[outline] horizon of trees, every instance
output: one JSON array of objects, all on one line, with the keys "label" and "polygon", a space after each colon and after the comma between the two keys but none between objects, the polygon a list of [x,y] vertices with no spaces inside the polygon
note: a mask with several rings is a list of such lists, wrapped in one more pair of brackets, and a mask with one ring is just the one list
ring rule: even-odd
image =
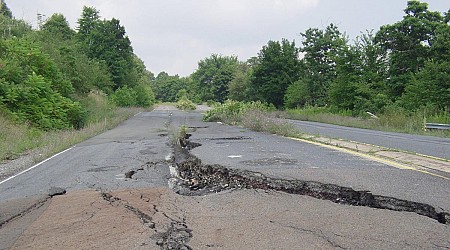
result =
[{"label": "horizon of trees", "polygon": [[257,55],[245,61],[240,61],[237,57],[214,54],[199,61],[197,69],[187,78],[160,72],[156,76],[145,68],[144,62],[134,53],[125,29],[117,19],[101,19],[100,12],[93,7],[84,7],[75,30],[71,29],[65,17],[57,12],[44,21],[35,29],[23,21],[15,19],[5,2],[1,0],[0,15],[0,113],[42,129],[62,129],[83,127],[87,111],[79,102],[92,91],[104,93],[113,102],[120,106],[148,106],[157,101],[174,102],[187,97],[195,102],[223,102],[228,99],[240,101],[260,101],[281,109],[298,108],[314,106],[350,111],[356,116],[369,111],[376,114],[394,106],[411,112],[426,106],[437,111],[450,108],[450,11],[442,13],[429,10],[427,3],[415,0],[407,1],[403,19],[383,26],[377,31],[365,31],[352,42],[336,25],[330,24],[324,29],[310,28],[300,34],[303,40],[299,44],[285,39],[267,42]]},{"label": "horizon of trees", "polygon": [[[382,26],[379,30],[362,32],[353,42],[334,24],[328,25],[325,29],[311,28],[301,33],[302,41],[299,46],[285,39],[278,41],[269,41],[255,57],[243,62],[236,57],[213,54],[199,62],[197,70],[184,80],[184,85],[177,85],[178,89],[188,88],[189,98],[197,102],[213,101],[222,102],[227,99],[242,101],[261,101],[281,109],[312,106],[331,107],[337,110],[351,111],[355,116],[369,111],[373,113],[382,112],[388,108],[397,107],[411,112],[428,105],[433,110],[442,110],[450,108],[450,11],[442,13],[429,10],[427,3],[415,0],[408,1],[403,19],[395,23]],[[161,93],[158,98],[165,96]]]}]

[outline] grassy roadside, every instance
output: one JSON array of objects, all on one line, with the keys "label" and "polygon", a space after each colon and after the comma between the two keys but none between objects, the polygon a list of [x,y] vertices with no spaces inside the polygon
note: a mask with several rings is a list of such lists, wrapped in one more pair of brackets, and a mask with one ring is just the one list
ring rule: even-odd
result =
[{"label": "grassy roadside", "polygon": [[[443,137],[450,137],[450,131],[423,131],[424,122],[423,113],[419,112],[408,114],[399,110],[392,110],[385,113],[376,118],[353,117],[345,112],[337,113],[333,113],[325,108],[321,108],[299,109],[283,111],[277,111],[272,108],[257,102],[246,103],[233,101],[228,101],[223,104],[215,105],[213,109],[207,112],[204,118],[205,121],[218,121],[233,125],[239,125],[251,129],[255,131],[264,132],[290,137],[299,137],[301,133],[288,122],[280,118],[320,122],[345,126],[369,129],[383,131],[397,132],[413,134],[428,135]],[[444,113],[440,115],[435,115],[428,118],[432,122],[449,123],[450,118]]]},{"label": "grassy roadside", "polygon": [[44,131],[33,128],[25,124],[16,124],[0,113],[0,163],[6,161],[15,159],[32,151],[38,151],[38,161],[48,157],[69,147],[112,128],[135,114],[145,110],[142,108],[119,108],[114,106],[107,101],[105,97],[92,94],[85,99],[81,101],[86,107],[89,112],[88,115],[87,124],[83,129],[77,130],[51,131]]},{"label": "grassy roadside", "polygon": [[331,112],[325,108],[314,108],[296,109],[279,112],[279,116],[283,118],[298,120],[319,122],[344,126],[351,127],[368,129],[381,131],[394,132],[422,135],[427,135],[443,137],[450,137],[450,131],[441,130],[427,131],[424,130],[424,122],[450,123],[450,115],[444,112],[438,114],[430,115],[424,119],[425,112],[422,110],[411,113],[408,113],[403,110],[398,109],[388,110],[384,113],[379,115],[378,118],[372,118],[368,115],[365,117],[354,117],[345,112],[335,113]]}]

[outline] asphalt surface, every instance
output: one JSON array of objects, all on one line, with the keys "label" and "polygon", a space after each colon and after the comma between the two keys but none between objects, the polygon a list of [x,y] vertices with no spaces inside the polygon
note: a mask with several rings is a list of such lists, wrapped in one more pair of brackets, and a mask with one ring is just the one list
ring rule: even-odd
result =
[{"label": "asphalt surface", "polygon": [[[22,198],[35,195],[46,194],[51,187],[59,187],[70,191],[88,189],[108,190],[145,187],[156,187],[167,186],[167,180],[170,173],[166,163],[164,165],[165,157],[171,154],[172,150],[168,140],[167,128],[169,119],[169,111],[154,111],[150,113],[142,113],[123,123],[114,129],[76,145],[68,151],[53,158],[27,172],[12,179],[0,185],[0,201]],[[143,171],[138,174],[146,176],[137,180],[128,180],[124,174],[140,168],[152,171]]]},{"label": "asphalt surface", "polygon": [[[200,128],[195,131],[190,139],[203,145],[192,150],[193,154],[197,156],[206,164],[218,164],[232,168],[249,170],[259,172],[271,177],[285,179],[296,179],[334,184],[359,190],[366,190],[378,195],[382,195],[434,205],[450,212],[450,201],[449,197],[450,181],[437,177],[414,171],[401,169],[379,163],[338,151],[273,135],[252,132],[245,129],[214,123],[209,123],[207,128]],[[196,123],[193,117],[191,123],[195,127]]]},{"label": "asphalt surface", "polygon": [[[199,112],[184,112],[163,106],[151,112],[141,113],[123,123],[116,128],[86,141],[32,169],[0,185],[0,222],[13,213],[21,214],[19,218],[0,224],[0,249],[43,248],[80,248],[167,249],[171,236],[178,247],[188,246],[194,249],[281,249],[285,248],[360,249],[450,248],[450,227],[427,217],[412,213],[344,205],[305,196],[267,190],[230,190],[202,196],[185,196],[174,193],[169,187],[169,179],[174,177],[170,170],[174,139],[181,126],[188,126],[190,141],[200,144],[189,152],[196,156],[205,164],[216,164],[228,168],[254,171],[273,178],[312,181],[369,191],[375,194],[428,204],[444,211],[450,211],[450,181],[423,173],[397,168],[327,148],[282,137],[249,131],[243,128],[214,123],[203,123]],[[37,209],[27,209],[47,194],[51,187],[59,187],[68,191],[65,196],[48,199]],[[122,245],[113,245],[119,236]],[[140,240],[133,243],[129,239]]]},{"label": "asphalt surface", "polygon": [[372,130],[347,127],[329,124],[315,122],[292,120],[287,120],[296,126],[295,127],[308,134],[317,135],[333,138],[338,138],[360,142],[406,151],[437,157],[450,160],[450,138],[443,138],[430,136],[414,135],[400,133],[376,131]]}]

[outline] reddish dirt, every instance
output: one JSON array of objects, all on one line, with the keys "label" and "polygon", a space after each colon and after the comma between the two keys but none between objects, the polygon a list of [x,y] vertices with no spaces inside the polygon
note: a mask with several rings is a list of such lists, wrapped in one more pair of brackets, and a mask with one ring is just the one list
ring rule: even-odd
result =
[{"label": "reddish dirt", "polygon": [[[429,218],[412,213],[405,213],[361,207],[342,205],[309,197],[262,190],[241,190],[229,191],[203,196],[181,196],[166,188],[158,189],[139,189],[115,191],[106,194],[96,191],[69,192],[65,195],[53,197],[45,211],[26,229],[11,249],[161,249],[162,239],[173,226],[174,222],[183,223],[193,236],[185,242],[190,248],[171,248],[176,249],[324,249],[347,248],[403,249],[407,248],[424,249],[441,247],[446,248],[450,247],[450,228]],[[184,233],[174,232],[175,239]],[[11,226],[14,222],[5,225]]]},{"label": "reddish dirt", "polygon": [[167,191],[162,189],[153,189],[151,190],[137,190],[112,192],[111,196],[121,198],[112,202],[105,200],[100,192],[95,191],[71,192],[66,195],[54,197],[45,212],[33,223],[27,229],[14,244],[12,249],[130,249],[160,249],[150,237],[155,234],[155,230],[144,224],[134,212],[126,207],[126,205],[135,207],[147,214],[155,214],[154,206],[160,204],[161,198]]}]

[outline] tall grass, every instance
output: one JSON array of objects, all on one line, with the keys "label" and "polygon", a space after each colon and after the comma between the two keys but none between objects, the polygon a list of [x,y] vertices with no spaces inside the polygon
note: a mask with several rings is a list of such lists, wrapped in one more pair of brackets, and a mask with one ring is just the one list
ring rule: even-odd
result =
[{"label": "tall grass", "polygon": [[217,104],[205,114],[204,119],[206,121],[220,121],[232,125],[237,125],[245,127],[258,132],[264,132],[286,136],[293,136],[298,134],[297,130],[295,129],[293,125],[283,120],[278,118],[274,108],[266,105],[260,102],[248,102],[248,103],[229,100],[222,104]]},{"label": "tall grass", "polygon": [[14,159],[31,150],[38,150],[40,157],[35,160],[40,160],[69,147],[77,143],[81,142],[102,132],[110,129],[116,126],[133,115],[144,110],[141,108],[119,108],[109,103],[106,97],[92,93],[81,101],[88,111],[87,124],[83,129],[77,130],[51,131],[43,131],[33,128],[26,124],[16,124],[5,115],[0,113],[0,162]]},{"label": "tall grass", "polygon": [[450,123],[450,117],[447,111],[443,110],[439,110],[427,107],[414,111],[409,111],[397,106],[389,106],[391,107],[386,107],[383,113],[377,115],[378,118],[373,118],[367,114],[362,114],[358,117],[352,116],[351,111],[339,111],[324,107],[308,107],[301,109],[293,109],[284,111],[279,115],[285,118],[308,121],[320,122],[345,126],[370,129],[384,131],[388,131],[415,134],[423,134],[447,137],[450,137],[450,131],[425,131],[424,128],[425,122]]}]

